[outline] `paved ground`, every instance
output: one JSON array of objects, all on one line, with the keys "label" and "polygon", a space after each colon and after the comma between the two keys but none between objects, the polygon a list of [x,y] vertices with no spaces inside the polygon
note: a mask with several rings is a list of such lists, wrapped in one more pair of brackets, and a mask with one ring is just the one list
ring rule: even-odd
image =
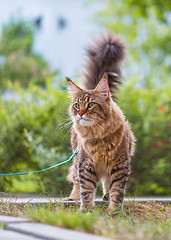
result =
[{"label": "paved ground", "polygon": [[0,239],[3,240],[36,240],[40,239],[49,240],[111,240],[108,238],[102,237],[86,233],[65,229],[60,228],[44,224],[30,222],[30,220],[26,219],[11,217],[4,216],[0,216],[0,222],[1,226],[0,231]]}]

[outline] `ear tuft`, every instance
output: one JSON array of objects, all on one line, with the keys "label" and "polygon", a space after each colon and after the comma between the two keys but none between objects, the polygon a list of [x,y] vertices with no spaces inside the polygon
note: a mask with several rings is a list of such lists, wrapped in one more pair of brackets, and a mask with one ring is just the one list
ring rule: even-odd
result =
[{"label": "ear tuft", "polygon": [[83,90],[77,86],[77,85],[73,83],[71,79],[67,77],[65,77],[68,82],[70,89],[72,93],[73,98],[75,96]]},{"label": "ear tuft", "polygon": [[108,74],[105,72],[102,77],[103,78],[107,80],[108,82]]},{"label": "ear tuft", "polygon": [[68,82],[72,80],[68,77],[65,77],[65,78]]}]

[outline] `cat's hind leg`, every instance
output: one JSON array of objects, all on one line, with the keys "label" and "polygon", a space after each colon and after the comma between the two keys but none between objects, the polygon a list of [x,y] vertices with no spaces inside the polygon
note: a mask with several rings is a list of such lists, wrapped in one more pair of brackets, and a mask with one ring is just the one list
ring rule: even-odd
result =
[{"label": "cat's hind leg", "polygon": [[73,188],[71,192],[70,196],[63,199],[65,201],[76,201],[80,200],[80,183],[78,182],[79,183],[74,183]]},{"label": "cat's hind leg", "polygon": [[[67,175],[67,179],[68,181],[73,183],[73,188],[69,197],[68,197],[63,200],[72,200],[77,201],[75,200],[80,200],[80,185],[78,169],[79,163],[80,156],[79,158],[79,153],[77,153],[73,160],[73,165],[70,167],[68,177]],[[72,127],[71,134],[71,143],[73,151],[73,153],[78,146],[77,135],[73,128]]]},{"label": "cat's hind leg", "polygon": [[68,181],[73,182],[73,188],[71,192],[70,196],[63,199],[65,201],[74,200],[72,201],[80,200],[80,183],[78,175],[78,171],[76,165],[73,164],[70,168],[69,171],[69,175],[68,173],[67,179]]}]

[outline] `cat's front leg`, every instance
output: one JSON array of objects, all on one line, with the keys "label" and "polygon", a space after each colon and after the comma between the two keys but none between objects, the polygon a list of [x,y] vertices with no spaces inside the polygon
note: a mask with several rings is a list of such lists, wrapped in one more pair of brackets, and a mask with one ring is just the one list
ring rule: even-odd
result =
[{"label": "cat's front leg", "polygon": [[80,187],[81,205],[81,209],[83,210],[87,208],[94,208],[94,198],[96,189],[97,179],[97,175],[94,168],[93,161],[90,159],[86,159],[84,163],[81,165],[80,166],[79,171],[80,183]]},{"label": "cat's front leg", "polygon": [[126,188],[126,184],[128,180],[128,176],[129,170],[128,172],[128,167],[122,166],[121,167],[113,168],[111,172],[110,189],[110,199],[109,210],[112,210],[117,207],[121,206],[123,210],[123,200],[125,193]]}]

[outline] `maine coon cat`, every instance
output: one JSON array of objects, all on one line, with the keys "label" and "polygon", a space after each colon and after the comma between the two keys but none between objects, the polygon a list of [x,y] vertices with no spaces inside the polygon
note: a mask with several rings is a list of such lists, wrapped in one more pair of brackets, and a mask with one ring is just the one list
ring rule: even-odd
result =
[{"label": "maine coon cat", "polygon": [[87,49],[87,55],[88,59],[82,79],[83,89],[79,87],[68,78],[67,78],[72,95],[72,103],[70,109],[70,113],[73,123],[71,134],[71,143],[73,151],[78,147],[78,153],[74,159],[73,164],[70,169],[67,179],[73,183],[73,188],[68,200],[81,200],[81,208],[93,207],[95,192],[98,182],[102,182],[104,195],[103,199],[109,200],[109,209],[112,209],[119,205],[122,205],[130,170],[130,159],[134,152],[135,138],[121,110],[112,98],[112,94],[114,94],[121,79],[121,64],[125,56],[125,47],[121,39],[110,33],[106,36],[100,36],[95,42],[93,46]]}]

